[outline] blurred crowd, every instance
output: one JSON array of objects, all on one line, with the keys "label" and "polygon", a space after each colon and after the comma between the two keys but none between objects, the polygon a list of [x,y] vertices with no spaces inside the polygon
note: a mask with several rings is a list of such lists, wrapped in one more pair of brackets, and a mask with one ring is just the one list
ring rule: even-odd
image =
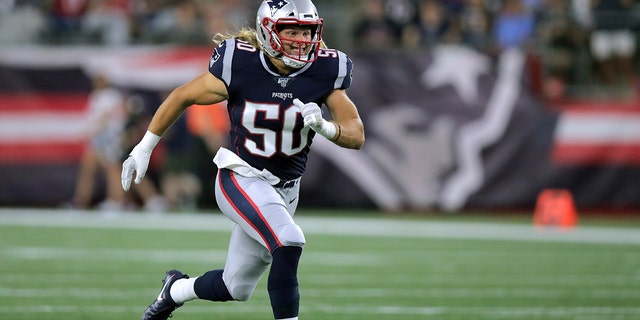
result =
[{"label": "blurred crowd", "polygon": [[[441,44],[455,44],[467,46],[489,54],[495,54],[506,48],[517,47],[525,49],[539,66],[541,77],[538,90],[545,95],[552,97],[599,92],[604,88],[610,93],[616,88],[623,88],[638,75],[637,35],[640,25],[640,5],[637,0],[378,0],[356,1],[316,0],[316,4],[325,20],[325,38],[331,45],[344,50],[356,51],[364,49],[384,50],[429,48]],[[211,37],[218,32],[233,32],[244,26],[254,26],[256,0],[0,0],[0,44],[38,44],[57,45],[82,44],[112,46],[169,43],[187,45],[211,44]]]},{"label": "blurred crowd", "polygon": [[112,46],[139,44],[175,43],[184,44],[200,44],[210,42],[214,33],[244,25],[253,19],[247,19],[247,14],[255,8],[247,8],[251,1],[219,0],[214,1],[202,0],[0,0],[0,42],[23,43],[38,43],[59,45],[76,44],[96,44]]},{"label": "blurred crowd", "polygon": [[635,83],[638,72],[638,53],[636,49],[640,27],[640,2],[635,0],[406,0],[370,0],[361,2],[361,12],[365,14],[355,24],[353,30],[353,40],[357,48],[384,50],[394,47],[407,49],[428,48],[442,44],[450,44],[467,46],[492,56],[508,48],[521,48],[527,53],[538,77],[533,84],[536,90],[547,98],[586,96],[591,98],[604,97],[610,99],[626,98],[637,92]]}]

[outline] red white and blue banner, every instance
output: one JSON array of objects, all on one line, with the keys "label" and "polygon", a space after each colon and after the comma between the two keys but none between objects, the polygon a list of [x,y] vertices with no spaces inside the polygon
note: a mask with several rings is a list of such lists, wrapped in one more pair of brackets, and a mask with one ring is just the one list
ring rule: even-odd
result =
[{"label": "red white and blue banner", "polygon": [[[367,140],[363,149],[358,151],[342,149],[322,139],[315,140],[301,192],[301,206],[326,207],[375,208],[388,211],[405,210],[523,209],[533,207],[540,192],[548,188],[563,188],[572,192],[578,208],[620,208],[640,211],[640,101],[620,103],[581,101],[557,105],[541,100],[529,90],[526,58],[520,51],[507,51],[496,57],[490,57],[464,47],[442,46],[428,52],[399,52],[350,54],[355,66],[353,84],[348,93],[358,107],[365,124]],[[57,49],[39,48],[0,49],[0,176],[0,205],[36,206],[57,204],[68,200],[73,192],[78,161],[83,145],[81,130],[91,75],[97,72],[107,74],[116,86],[125,91],[143,90],[161,95],[206,70],[212,48],[151,47],[119,49],[82,48]]]}]

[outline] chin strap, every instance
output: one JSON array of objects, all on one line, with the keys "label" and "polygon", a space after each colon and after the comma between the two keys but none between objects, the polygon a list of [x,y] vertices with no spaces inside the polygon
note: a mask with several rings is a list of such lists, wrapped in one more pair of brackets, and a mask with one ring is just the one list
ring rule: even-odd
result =
[{"label": "chin strap", "polygon": [[308,62],[306,62],[295,60],[290,58],[285,55],[282,55],[280,59],[284,62],[285,65],[292,68],[299,69],[305,66]]}]

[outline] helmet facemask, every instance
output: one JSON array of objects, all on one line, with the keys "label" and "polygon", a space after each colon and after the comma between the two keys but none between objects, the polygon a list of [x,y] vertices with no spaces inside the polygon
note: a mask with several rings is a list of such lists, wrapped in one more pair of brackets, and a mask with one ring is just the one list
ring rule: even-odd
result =
[{"label": "helmet facemask", "polygon": [[[288,67],[295,68],[301,68],[307,64],[316,60],[322,41],[322,33],[323,19],[308,21],[301,20],[294,18],[280,18],[275,21],[267,17],[262,19],[259,32],[263,32],[269,40],[269,47],[264,50],[270,55],[283,61]],[[294,39],[288,39],[279,33],[288,26],[293,27],[308,28],[311,33],[311,37],[309,41],[305,41]],[[289,45],[294,48],[298,48],[298,52],[285,52],[285,45]]]}]

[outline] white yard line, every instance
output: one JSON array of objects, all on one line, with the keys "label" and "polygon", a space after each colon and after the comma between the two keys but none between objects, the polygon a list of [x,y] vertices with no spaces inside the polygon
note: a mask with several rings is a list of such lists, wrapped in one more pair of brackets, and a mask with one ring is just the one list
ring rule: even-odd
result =
[{"label": "white yard line", "polygon": [[[600,299],[605,301],[616,299],[640,299],[640,291],[631,289],[607,289],[585,290],[577,295],[572,289],[549,288],[528,288],[524,287],[512,288],[482,288],[472,289],[464,287],[456,288],[449,288],[429,287],[431,288],[413,289],[363,288],[357,289],[338,289],[334,288],[320,289],[301,289],[302,294],[306,297],[325,297],[329,294],[334,298],[344,298],[348,299],[361,298],[406,298],[410,299],[418,297],[431,299],[440,298],[452,299],[519,298],[532,298],[544,300],[571,299],[581,298],[586,299]],[[0,297],[13,298],[69,298],[73,301],[84,300],[117,299],[134,299],[147,297],[158,290],[158,286],[140,288],[133,290],[128,290],[97,288],[22,288],[0,287]]]},{"label": "white yard line", "polygon": [[14,259],[31,260],[88,260],[95,261],[106,260],[152,262],[172,262],[176,261],[191,262],[224,263],[226,259],[227,250],[153,250],[131,249],[89,248],[49,247],[21,246],[5,246],[4,248],[0,247],[0,253],[4,256]]},{"label": "white yard line", "polygon": [[[494,319],[512,319],[536,317],[542,319],[563,319],[579,317],[583,319],[590,316],[594,319],[632,319],[625,316],[634,317],[640,316],[640,307],[597,307],[587,306],[565,307],[511,307],[497,306],[456,308],[436,306],[401,306],[397,305],[377,306],[349,306],[319,305],[301,306],[301,313],[343,314],[374,315],[409,315],[423,318],[438,317],[445,315],[467,315],[472,318],[483,317],[490,317]],[[114,306],[66,305],[68,306],[31,305],[29,306],[6,306],[0,307],[0,314],[41,314],[74,313],[78,312],[107,314],[122,313],[132,313],[140,311],[140,307]],[[208,306],[193,305],[188,308],[178,310],[175,314],[214,314],[218,312],[241,314],[251,313],[268,312],[268,306],[259,306],[248,303],[212,304]]]},{"label": "white yard line", "polygon": [[[538,229],[531,225],[500,223],[466,222],[447,222],[427,220],[405,220],[374,217],[352,218],[310,216],[300,215],[295,220],[307,234],[417,238],[466,239],[518,241],[535,241],[620,244],[640,245],[640,228],[589,227],[581,226],[570,230],[548,229]],[[182,213],[157,215],[138,212],[122,212],[107,214],[96,211],[29,209],[12,209],[2,208],[0,212],[0,225],[100,228],[169,230],[199,230],[226,231],[231,230],[232,223],[220,213],[202,214],[186,214]]]},{"label": "white yard line", "polygon": [[346,313],[359,314],[375,314],[406,315],[435,316],[448,314],[463,315],[469,315],[473,317],[482,316],[495,318],[504,318],[511,319],[523,317],[529,318],[533,316],[541,317],[541,319],[549,319],[549,317],[564,317],[587,316],[592,316],[597,315],[607,317],[601,319],[611,319],[607,316],[630,315],[636,316],[640,314],[640,307],[593,307],[589,306],[567,307],[503,307],[499,306],[456,308],[432,306],[419,307],[395,306],[359,306],[347,307],[327,305],[319,308],[310,306],[315,310],[327,313],[333,313],[342,314]]}]

